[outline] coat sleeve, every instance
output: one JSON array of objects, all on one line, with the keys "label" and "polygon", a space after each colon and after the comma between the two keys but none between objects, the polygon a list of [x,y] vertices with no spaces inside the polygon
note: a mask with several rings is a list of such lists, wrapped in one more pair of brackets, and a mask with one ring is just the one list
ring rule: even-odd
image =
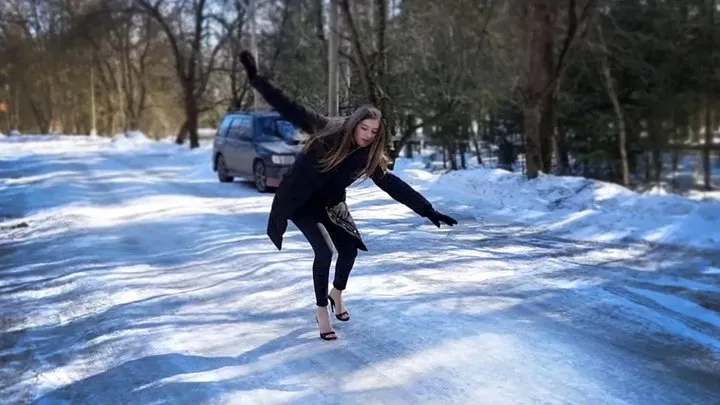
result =
[{"label": "coat sleeve", "polygon": [[286,93],[264,76],[258,74],[251,82],[251,84],[275,110],[279,112],[282,117],[308,134],[312,134],[320,130],[326,126],[328,122],[327,118],[297,101],[290,98]]},{"label": "coat sleeve", "polygon": [[433,208],[432,204],[418,192],[397,176],[390,172],[383,172],[379,169],[371,177],[375,184],[389,195],[395,200],[405,205],[421,216],[426,216]]}]

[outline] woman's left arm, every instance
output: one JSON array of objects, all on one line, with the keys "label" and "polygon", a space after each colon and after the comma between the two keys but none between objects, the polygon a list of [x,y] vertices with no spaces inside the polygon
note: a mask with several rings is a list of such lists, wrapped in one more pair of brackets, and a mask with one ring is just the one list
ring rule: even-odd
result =
[{"label": "woman's left arm", "polygon": [[435,210],[430,202],[418,192],[401,179],[389,171],[385,172],[379,170],[370,177],[377,186],[388,194],[395,200],[407,206],[420,216],[428,218],[432,222],[439,228],[441,222],[451,226],[458,223],[456,220]]}]

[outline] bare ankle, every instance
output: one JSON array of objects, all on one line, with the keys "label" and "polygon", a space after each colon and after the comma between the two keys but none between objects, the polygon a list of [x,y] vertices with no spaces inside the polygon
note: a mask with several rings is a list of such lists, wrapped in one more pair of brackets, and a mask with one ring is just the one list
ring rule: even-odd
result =
[{"label": "bare ankle", "polygon": [[322,330],[332,330],[332,326],[331,326],[329,313],[326,307],[317,306],[317,320],[319,325]]}]

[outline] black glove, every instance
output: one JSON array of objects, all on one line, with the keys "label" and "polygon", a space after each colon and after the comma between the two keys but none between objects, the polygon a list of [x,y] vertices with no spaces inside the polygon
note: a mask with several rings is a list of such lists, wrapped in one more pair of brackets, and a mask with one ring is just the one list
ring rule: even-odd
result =
[{"label": "black glove", "polygon": [[440,228],[442,222],[450,226],[458,223],[454,218],[450,217],[439,212],[433,209],[428,213],[425,216],[439,228]]},{"label": "black glove", "polygon": [[240,60],[244,67],[246,71],[247,76],[249,80],[253,80],[257,75],[257,65],[255,59],[251,53],[245,50],[243,50],[240,55]]}]

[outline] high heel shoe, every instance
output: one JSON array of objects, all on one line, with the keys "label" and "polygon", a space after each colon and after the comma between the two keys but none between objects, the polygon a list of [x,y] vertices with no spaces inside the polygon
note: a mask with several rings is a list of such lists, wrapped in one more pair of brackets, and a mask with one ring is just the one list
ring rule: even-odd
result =
[{"label": "high heel shoe", "polygon": [[[334,331],[326,332],[321,332],[320,335],[321,339],[326,340],[336,340],[337,338],[336,332],[333,330]],[[319,321],[316,315],[316,321],[319,325]]]},{"label": "high heel shoe", "polygon": [[[335,314],[335,316],[338,320],[343,321],[345,322],[350,320],[349,312],[345,311],[344,312],[337,314]],[[332,312],[335,313],[335,302],[333,298],[329,295],[328,296],[328,300],[330,301],[331,307]]]}]

